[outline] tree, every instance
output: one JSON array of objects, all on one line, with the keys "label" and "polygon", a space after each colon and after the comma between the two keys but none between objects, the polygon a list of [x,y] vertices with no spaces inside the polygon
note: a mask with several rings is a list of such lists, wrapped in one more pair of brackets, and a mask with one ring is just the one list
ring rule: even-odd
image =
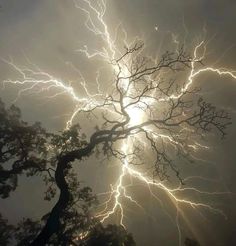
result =
[{"label": "tree", "polygon": [[[32,176],[37,174],[42,175],[47,187],[45,194],[45,200],[51,200],[55,194],[55,190],[53,187],[55,180],[51,173],[54,172],[54,157],[49,156],[47,147],[49,143],[54,146],[63,150],[67,151],[74,146],[82,146],[87,143],[79,137],[78,133],[79,129],[78,125],[71,127],[70,130],[63,132],[62,135],[49,134],[41,127],[40,122],[30,125],[21,120],[21,114],[19,108],[12,106],[6,110],[4,103],[0,100],[0,117],[1,139],[0,137],[1,149],[0,183],[1,185],[0,194],[2,198],[6,198],[16,189],[17,185],[18,176],[24,173],[28,176]],[[91,219],[89,212],[90,207],[98,202],[95,195],[93,195],[90,187],[81,187],[80,183],[77,179],[76,173],[71,172],[64,173],[67,177],[67,186],[68,192],[70,192],[66,209],[61,211],[56,231],[52,237],[46,242],[55,245],[68,245],[79,234],[89,229],[94,228],[94,233],[98,225],[102,233],[108,232],[110,227],[106,228]],[[41,221],[34,221],[30,219],[24,219],[15,226],[9,225],[5,219],[0,215],[0,240],[2,245],[7,245],[13,239],[19,243],[16,245],[27,245],[34,240],[37,235],[43,227]],[[114,235],[113,240],[121,240],[120,246],[124,240],[132,240],[132,236],[127,234],[128,239],[125,238],[126,234],[125,230],[117,227],[113,225],[109,235],[116,231],[120,231],[120,235]],[[63,143],[67,141],[70,138],[71,144],[63,147]],[[42,221],[47,221],[50,213],[42,217]],[[93,240],[90,235],[86,240]],[[73,206],[79,202],[79,206]],[[100,236],[97,233],[93,235]],[[120,238],[122,235],[124,239]],[[83,245],[86,245],[83,241]]]},{"label": "tree", "polygon": [[186,238],[185,241],[185,245],[188,246],[199,246],[199,244],[196,240],[188,238]]},{"label": "tree", "polygon": [[14,228],[13,226],[9,225],[7,220],[3,218],[1,214],[0,215],[0,243],[1,245],[5,245],[9,244],[10,240],[11,240]]},{"label": "tree", "polygon": [[104,227],[100,224],[94,228],[91,232],[89,238],[85,240],[86,241],[82,243],[83,246],[83,243],[88,246],[90,245],[105,246],[110,246],[108,245],[117,246],[123,245],[126,246],[134,246],[136,245],[133,239],[131,234],[128,234],[122,226],[110,225]]},{"label": "tree", "polygon": [[[128,152],[119,148],[119,143],[131,137],[141,136],[146,143],[151,147],[155,160],[153,164],[153,174],[161,181],[168,179],[173,173],[183,185],[183,180],[173,158],[173,151],[165,143],[163,136],[169,138],[177,156],[188,158],[189,147],[194,139],[216,129],[224,137],[226,128],[230,123],[230,117],[224,110],[218,110],[198,96],[199,89],[190,87],[192,77],[188,77],[188,81],[181,84],[176,78],[177,74],[189,69],[192,76],[195,66],[202,63],[201,58],[192,57],[185,52],[183,48],[177,51],[164,53],[158,61],[144,55],[142,43],[138,42],[130,48],[127,47],[120,57],[111,62],[115,68],[114,85],[109,94],[101,96],[100,100],[91,106],[77,111],[77,113],[94,114],[101,110],[102,121],[88,139],[82,132],[79,125],[72,125],[68,124],[68,128],[60,134],[47,133],[39,123],[30,126],[21,120],[19,111],[14,105],[7,111],[1,102],[1,165],[1,194],[4,199],[14,190],[17,184],[17,177],[24,172],[29,176],[37,174],[43,174],[44,179],[48,186],[45,199],[49,199],[56,194],[53,185],[55,184],[60,193],[57,201],[53,208],[44,218],[45,223],[41,225],[40,231],[32,241],[30,245],[44,245],[54,240],[69,242],[74,235],[74,229],[63,223],[63,217],[73,224],[78,224],[80,232],[89,231],[101,240],[106,236],[97,236],[97,231],[92,229],[95,222],[91,222],[88,209],[96,200],[92,195],[89,188],[81,188],[72,167],[77,161],[81,161],[88,157],[96,150],[108,157],[112,156],[122,161],[126,160],[131,165],[139,164],[143,162],[144,151],[138,143],[133,142],[132,152]],[[109,236],[111,230],[126,240],[132,240],[124,236],[124,232],[120,228],[106,227]],[[80,205],[80,213],[72,206],[78,199],[80,203],[86,203],[85,207]],[[10,169],[4,168],[4,164],[12,161]],[[114,113],[109,114],[103,109],[108,109]],[[160,141],[156,141],[159,136]]]},{"label": "tree", "polygon": [[[0,164],[1,162],[0,171],[0,194],[2,198],[8,197],[10,192],[15,190],[17,183],[17,178],[24,170],[28,176],[36,174],[42,171],[46,166],[46,142],[47,135],[45,131],[41,126],[40,123],[35,123],[34,125],[30,126],[25,122],[21,120],[20,109],[12,105],[7,111],[2,101],[0,101]],[[10,166],[12,168],[6,168]]]}]

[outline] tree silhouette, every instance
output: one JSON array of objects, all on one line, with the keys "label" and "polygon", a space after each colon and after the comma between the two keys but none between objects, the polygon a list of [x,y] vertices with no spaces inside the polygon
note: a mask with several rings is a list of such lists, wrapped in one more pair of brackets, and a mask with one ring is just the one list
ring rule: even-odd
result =
[{"label": "tree silhouette", "polygon": [[[19,108],[12,106],[6,110],[4,103],[0,100],[0,120],[1,136],[0,141],[1,145],[0,194],[2,198],[6,198],[16,189],[17,185],[18,176],[24,173],[28,176],[32,176],[38,174],[42,175],[47,187],[44,199],[49,201],[54,197],[56,192],[53,186],[55,183],[55,178],[53,177],[55,161],[54,156],[49,153],[47,147],[49,143],[57,148],[61,147],[60,152],[73,150],[75,147],[82,146],[87,144],[83,136],[78,136],[79,128],[78,124],[72,127],[68,130],[59,135],[46,133],[39,123],[30,125],[21,120],[21,114]],[[120,245],[126,240],[133,240],[131,235],[128,234],[126,239],[126,231],[113,225],[111,230],[105,228],[96,221],[92,219],[89,210],[91,206],[97,203],[96,196],[93,195],[90,187],[81,187],[79,182],[75,173],[67,171],[62,174],[67,176],[67,187],[69,194],[66,209],[61,211],[60,216],[56,230],[53,236],[46,242],[53,245],[68,245],[68,243],[73,243],[73,239],[79,234],[94,227],[93,231],[98,233],[94,234],[109,244],[109,240],[118,240],[116,245]],[[14,239],[18,245],[29,245],[43,228],[42,222],[48,221],[50,213],[43,216],[42,221],[34,221],[30,219],[24,219],[15,226],[9,225],[7,220],[3,219],[0,213],[0,241],[1,245],[7,245]],[[91,240],[86,244],[83,241],[83,245],[91,245],[92,234],[86,237],[86,240]],[[109,231],[110,239],[104,236],[105,231]],[[71,143],[65,146],[62,145],[70,138]],[[97,231],[101,230],[101,235]],[[118,234],[111,235],[113,232]],[[79,206],[73,206],[79,204]]]},{"label": "tree silhouette", "polygon": [[14,232],[14,227],[11,225],[9,225],[7,220],[3,218],[1,214],[0,215],[0,245],[5,245],[9,244],[12,238],[13,230]]},{"label": "tree silhouette", "polygon": [[127,234],[127,233],[122,226],[109,225],[105,227],[104,227],[100,224],[94,228],[91,232],[90,237],[81,244],[84,245],[88,245],[107,246],[111,245],[114,246],[118,246],[122,245],[127,246],[134,246],[136,245],[131,235],[132,234]]},{"label": "tree silhouette", "polygon": [[[99,227],[89,214],[89,209],[96,201],[89,187],[81,187],[72,168],[76,161],[81,161],[90,156],[96,149],[107,157],[112,156],[122,160],[126,159],[126,154],[119,149],[116,144],[130,136],[141,135],[149,145],[156,158],[153,164],[153,174],[161,180],[167,179],[171,171],[182,184],[183,182],[179,170],[173,161],[173,154],[165,145],[163,141],[156,141],[156,135],[161,131],[173,139],[172,143],[175,147],[176,155],[188,158],[188,152],[185,147],[192,137],[200,136],[206,132],[216,130],[224,136],[226,127],[230,122],[230,118],[226,112],[219,110],[199,97],[198,89],[178,84],[174,78],[178,72],[191,68],[192,61],[201,64],[202,60],[195,60],[181,48],[178,52],[166,52],[158,61],[145,56],[142,51],[143,43],[137,43],[132,47],[126,49],[123,55],[112,62],[117,69],[114,79],[115,86],[111,93],[103,96],[103,101],[87,109],[83,109],[77,113],[93,114],[99,110],[109,108],[114,112],[115,116],[107,114],[103,110],[102,116],[103,122],[89,138],[84,135],[79,125],[72,125],[66,130],[59,134],[48,133],[39,123],[29,125],[21,120],[20,111],[15,105],[6,110],[4,104],[0,102],[0,160],[1,164],[0,171],[0,191],[2,198],[6,198],[17,187],[17,177],[23,173],[29,176],[37,174],[42,175],[48,188],[45,194],[45,199],[50,200],[56,193],[55,187],[60,192],[56,203],[48,214],[43,217],[43,221],[38,225],[26,219],[18,228],[17,235],[22,240],[21,228],[29,228],[30,233],[28,239],[32,245],[44,245],[53,241],[57,245],[64,245],[68,242],[73,243],[73,237],[88,230],[98,241],[111,240],[119,234],[114,245],[120,245],[119,240],[123,240],[124,245],[129,245],[125,242],[133,243],[132,239],[119,227]],[[140,150],[140,146],[134,144],[133,153],[129,154],[130,165],[142,162],[144,150]],[[145,111],[145,118],[140,122],[134,121],[132,110]],[[168,76],[162,77],[161,72],[169,72]],[[74,208],[75,203],[80,204],[79,209]],[[181,130],[188,127],[187,133]],[[88,242],[93,243],[88,235]],[[11,166],[10,170],[4,166]],[[151,99],[152,103],[148,103]]]},{"label": "tree silhouette", "polygon": [[200,246],[198,242],[199,241],[193,240],[195,239],[186,238],[184,244],[185,242],[185,246]]},{"label": "tree silhouette", "polygon": [[[24,170],[29,177],[37,173],[42,171],[46,166],[46,151],[45,143],[47,136],[45,130],[41,127],[40,123],[36,123],[30,126],[25,122],[21,120],[21,116],[19,108],[12,106],[8,109],[6,109],[2,101],[0,101],[0,164],[1,162],[0,171],[0,194],[2,198],[8,197],[10,192],[15,190],[17,183],[17,178]],[[9,167],[10,165],[10,169],[5,167]]]}]

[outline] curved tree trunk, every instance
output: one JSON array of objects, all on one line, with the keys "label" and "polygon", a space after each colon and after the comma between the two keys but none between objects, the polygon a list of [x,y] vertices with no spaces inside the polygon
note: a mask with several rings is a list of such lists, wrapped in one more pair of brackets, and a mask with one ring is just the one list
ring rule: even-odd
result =
[{"label": "curved tree trunk", "polygon": [[90,155],[95,146],[101,141],[92,141],[94,142],[89,144],[84,148],[79,150],[73,151],[67,153],[63,156],[59,157],[55,174],[55,180],[57,185],[60,190],[60,195],[58,201],[52,209],[47,220],[45,225],[41,231],[35,239],[30,245],[33,246],[42,246],[47,244],[52,235],[58,231],[60,224],[60,220],[61,214],[66,208],[69,202],[70,198],[70,194],[67,183],[65,177],[65,171],[68,167],[68,164],[76,159],[80,160],[84,157]]},{"label": "curved tree trunk", "polygon": [[66,208],[69,201],[70,195],[68,188],[68,184],[67,184],[65,179],[64,172],[66,168],[68,163],[60,161],[59,161],[57,165],[57,168],[55,173],[55,177],[56,183],[58,187],[60,190],[60,194],[59,198],[57,202],[51,211],[46,223],[39,235],[36,238],[30,245],[34,246],[38,246],[45,245],[49,240],[52,235],[59,229],[60,223],[61,212]]}]

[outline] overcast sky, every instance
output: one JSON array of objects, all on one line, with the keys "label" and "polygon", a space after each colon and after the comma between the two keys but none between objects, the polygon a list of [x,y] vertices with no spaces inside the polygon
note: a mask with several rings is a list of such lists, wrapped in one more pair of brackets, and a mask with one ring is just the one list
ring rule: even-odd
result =
[{"label": "overcast sky", "polygon": [[[75,51],[86,44],[96,47],[96,42],[84,27],[85,16],[76,8],[72,0],[0,0],[0,57],[6,59],[12,58],[17,64],[26,65],[27,61],[26,57],[43,69],[45,69],[53,75],[66,81],[75,81],[78,75],[71,64],[82,71],[84,76],[90,81],[90,88],[94,85],[93,68],[97,67],[95,63],[89,64],[85,57]],[[236,16],[236,0],[112,0],[108,0],[106,19],[111,32],[117,24],[121,23],[128,33],[130,39],[137,35],[145,41],[151,52],[158,53],[168,47],[174,34],[181,41],[191,48],[193,43],[204,37],[208,42],[207,63],[219,67],[226,67],[232,70],[236,70],[236,34],[235,30]],[[236,192],[236,153],[235,149],[236,141],[236,80],[210,75],[197,80],[205,98],[219,106],[228,109],[232,117],[233,124],[228,128],[228,135],[226,139],[210,143],[212,147],[209,151],[201,153],[202,157],[210,162],[200,163],[197,167],[199,173],[219,181],[214,184],[203,181],[198,186],[204,189],[221,188],[227,191]],[[204,245],[236,245],[236,213],[235,209],[236,205],[235,195],[227,195],[223,197],[207,197],[207,201],[223,209],[229,219],[225,220],[222,216],[203,211],[199,213],[190,209],[186,209],[186,219],[182,226],[183,236],[195,237]],[[157,246],[173,246],[178,245],[178,238],[176,226],[171,222],[160,207],[147,195],[139,195],[141,199],[145,201],[142,205],[147,211],[129,212],[130,217],[127,221],[129,231],[133,233],[138,245]],[[22,109],[24,118],[29,121],[40,121],[50,130],[61,130],[64,126],[67,117],[64,113],[73,111],[71,100],[64,98],[60,100],[44,101],[39,98],[30,96],[25,96],[15,103]],[[23,179],[22,184],[8,202],[1,202],[0,209],[4,215],[14,222],[23,216],[39,217],[51,205],[43,203],[38,210],[37,206],[42,196],[37,193],[40,183],[38,179],[31,181]],[[81,179],[100,191],[108,185],[113,176],[111,167],[98,166],[96,172],[93,164],[94,160],[92,157],[87,166],[81,168]],[[7,104],[11,103],[16,97],[17,89],[10,86],[4,90],[0,90],[0,95]],[[8,65],[0,61],[0,82],[8,78],[12,78],[16,75]]]}]

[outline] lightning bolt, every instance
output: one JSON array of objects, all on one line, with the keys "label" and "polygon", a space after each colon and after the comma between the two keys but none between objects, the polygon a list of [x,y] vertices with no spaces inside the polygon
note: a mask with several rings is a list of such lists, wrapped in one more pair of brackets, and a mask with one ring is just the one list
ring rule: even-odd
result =
[{"label": "lightning bolt", "polygon": [[[198,68],[197,64],[205,57],[206,47],[205,42],[202,41],[196,45],[193,51],[193,58],[190,64],[190,71],[180,90],[170,95],[163,95],[159,97],[158,101],[148,96],[144,95],[139,103],[133,104],[131,99],[134,89],[129,81],[130,73],[126,65],[132,63],[129,56],[119,59],[123,53],[116,42],[120,29],[124,36],[123,42],[126,47],[130,47],[137,41],[128,42],[126,32],[120,24],[115,30],[115,34],[111,35],[105,16],[107,8],[106,1],[74,0],[75,7],[85,15],[86,19],[84,24],[88,31],[92,33],[95,38],[102,41],[103,45],[100,49],[92,49],[85,45],[76,51],[84,55],[90,60],[97,59],[108,64],[115,75],[120,80],[119,89],[125,91],[124,106],[130,118],[128,125],[130,127],[142,124],[149,117],[145,112],[146,108],[154,106],[158,103],[162,103],[178,99],[191,88],[197,77],[205,73],[213,73],[219,76],[227,76],[236,80],[236,71],[212,67]],[[125,228],[125,210],[124,201],[129,202],[144,210],[140,203],[130,194],[129,189],[134,186],[133,180],[136,180],[148,188],[152,197],[165,207],[162,202],[160,197],[157,197],[153,190],[164,192],[171,202],[176,208],[176,224],[179,235],[179,244],[181,244],[181,231],[179,223],[179,215],[182,211],[181,206],[188,206],[194,209],[202,208],[224,215],[222,211],[206,203],[191,200],[183,197],[184,192],[189,191],[200,194],[213,195],[218,195],[225,194],[228,192],[213,192],[203,191],[193,187],[183,187],[181,184],[174,188],[168,187],[165,182],[157,179],[153,179],[149,174],[142,169],[132,165],[132,154],[135,150],[135,144],[139,143],[144,147],[148,145],[143,136],[143,131],[134,131],[132,135],[121,141],[119,145],[119,150],[123,156],[120,161],[120,173],[116,183],[111,185],[111,190],[97,195],[105,195],[107,199],[101,205],[103,208],[95,213],[94,217],[98,218],[102,223],[116,214],[119,214],[119,223]],[[110,93],[117,87],[113,83],[110,88],[104,89],[100,81],[100,71],[97,72],[95,92],[91,91],[86,81],[78,69],[80,83],[75,85],[61,80],[42,70],[33,63],[31,68],[27,68],[16,65],[13,61],[3,60],[18,73],[20,79],[14,80],[8,79],[3,82],[5,87],[8,84],[21,87],[15,101],[27,93],[41,95],[46,94],[48,98],[55,98],[65,95],[73,102],[74,108],[66,124],[66,128],[70,127],[81,112],[91,112],[95,110],[99,110],[103,113],[107,113],[115,117],[120,117],[119,113],[115,110],[118,106],[112,100],[108,100]],[[182,128],[177,135],[170,134],[163,132],[157,132],[148,126],[144,126],[143,128],[150,138],[160,142],[164,145],[170,146],[177,150],[179,148],[184,151],[187,148],[193,149],[195,153],[200,149],[209,149],[209,147],[193,139],[184,144],[184,141],[179,141],[181,134],[192,130],[188,128]],[[176,36],[173,36],[174,43],[179,47],[179,42]],[[156,83],[161,78],[155,78]]]}]

